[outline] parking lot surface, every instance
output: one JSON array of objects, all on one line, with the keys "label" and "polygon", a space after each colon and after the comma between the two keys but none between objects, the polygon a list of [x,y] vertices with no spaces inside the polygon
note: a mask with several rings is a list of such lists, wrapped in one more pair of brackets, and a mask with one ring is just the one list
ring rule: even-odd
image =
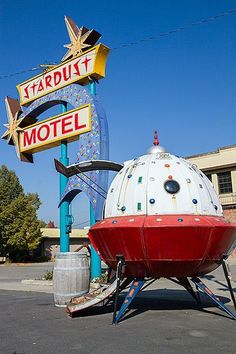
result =
[{"label": "parking lot surface", "polygon": [[[145,291],[133,302],[131,309],[118,326],[111,325],[112,317],[112,305],[106,308],[98,307],[89,310],[80,317],[72,318],[68,317],[64,309],[55,307],[53,303],[53,294],[49,293],[30,291],[0,290],[0,309],[1,313],[0,330],[0,354],[25,354],[106,353],[110,354],[123,353],[236,353],[236,321],[231,320],[228,316],[216,308],[209,300],[204,298],[202,306],[198,306],[185,290],[165,279],[161,279]],[[217,270],[204,279],[216,293],[221,295],[232,311],[233,309],[221,270]],[[3,277],[6,285],[8,279],[9,285],[19,283],[22,277],[20,267],[16,266],[17,270],[8,272],[6,267],[0,266],[0,285]],[[22,275],[27,278],[38,272],[37,265],[24,269]],[[231,266],[233,277],[233,288],[236,284],[236,263]],[[8,273],[12,274],[13,280],[4,278]],[[43,270],[48,267],[43,265]],[[8,268],[14,269],[14,265]]]}]

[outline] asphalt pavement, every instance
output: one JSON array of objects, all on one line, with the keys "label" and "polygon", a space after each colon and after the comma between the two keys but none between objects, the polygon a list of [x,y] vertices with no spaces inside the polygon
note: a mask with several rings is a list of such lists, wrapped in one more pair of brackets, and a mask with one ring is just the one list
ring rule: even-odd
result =
[{"label": "asphalt pavement", "polygon": [[[0,266],[0,319],[0,354],[32,354],[99,353],[107,354],[128,353],[221,353],[236,353],[236,321],[231,320],[228,316],[215,307],[208,299],[203,298],[203,306],[198,306],[188,293],[182,288],[166,279],[162,279],[156,282],[139,296],[132,304],[131,309],[118,326],[111,325],[112,317],[112,306],[92,308],[79,317],[73,318],[68,317],[64,309],[55,307],[53,303],[53,293],[31,291],[28,285],[23,283],[25,291],[2,289],[2,283],[6,287],[20,285],[22,279],[30,279],[39,277],[51,268],[52,264],[38,264],[40,265],[24,266],[15,265],[7,266]],[[232,311],[233,309],[224,279],[223,272],[219,269],[202,279],[218,294]],[[233,288],[236,288],[236,261],[231,264]]]},{"label": "asphalt pavement", "polygon": [[46,292],[52,293],[52,286],[46,286],[41,282],[42,286],[37,283],[35,284],[26,284],[21,281],[26,280],[38,280],[42,278],[47,272],[53,270],[54,262],[47,262],[43,263],[34,263],[16,264],[12,264],[0,265],[0,289],[5,290],[28,291]]}]

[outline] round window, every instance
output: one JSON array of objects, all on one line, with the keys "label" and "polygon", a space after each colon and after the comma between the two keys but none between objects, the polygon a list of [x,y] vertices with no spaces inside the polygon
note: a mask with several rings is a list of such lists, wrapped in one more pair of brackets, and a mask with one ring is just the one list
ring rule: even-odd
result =
[{"label": "round window", "polygon": [[164,183],[164,187],[167,192],[171,194],[175,194],[180,190],[180,186],[178,182],[174,180],[169,180]]}]

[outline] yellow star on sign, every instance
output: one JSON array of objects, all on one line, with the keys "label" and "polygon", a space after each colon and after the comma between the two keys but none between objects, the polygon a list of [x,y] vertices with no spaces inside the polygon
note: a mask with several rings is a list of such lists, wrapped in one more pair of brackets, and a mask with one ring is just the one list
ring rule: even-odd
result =
[{"label": "yellow star on sign", "polygon": [[70,39],[72,43],[63,46],[69,49],[62,59],[61,61],[64,61],[81,53],[89,47],[93,46],[101,36],[98,32],[92,29],[93,30],[88,30],[88,29],[84,27],[78,28],[77,26],[69,17],[65,16],[65,21]]},{"label": "yellow star on sign", "polygon": [[20,113],[22,113],[22,110],[18,100],[10,98],[11,97],[6,97],[5,101],[6,105],[7,112],[8,118],[8,124],[4,124],[4,125],[7,129],[7,130],[2,136],[3,139],[7,139],[8,144],[13,145],[15,145],[16,151],[19,158],[20,158],[19,137],[19,132],[23,130],[20,126],[24,118],[18,119]]}]

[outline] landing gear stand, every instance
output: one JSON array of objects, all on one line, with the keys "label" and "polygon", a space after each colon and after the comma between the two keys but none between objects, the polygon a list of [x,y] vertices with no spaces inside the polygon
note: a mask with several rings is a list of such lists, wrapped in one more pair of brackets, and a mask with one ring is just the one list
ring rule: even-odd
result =
[{"label": "landing gear stand", "polygon": [[224,273],[228,286],[230,293],[232,301],[234,305],[235,311],[236,309],[236,301],[235,297],[231,283],[231,273],[229,267],[229,266],[226,262],[224,258],[222,261],[222,266]]},{"label": "landing gear stand", "polygon": [[[167,278],[170,280],[183,286],[193,297],[199,305],[201,303],[200,292],[205,294],[213,300],[220,309],[228,314],[232,319],[236,320],[236,314],[232,312],[229,308],[225,306],[219,298],[213,294],[211,290],[201,281],[199,277],[192,277],[191,280],[196,286],[196,292],[194,291],[188,278],[176,278],[178,279],[171,278]],[[115,301],[113,319],[113,324],[117,324],[128,308],[131,303],[139,292],[151,284],[151,282],[144,287],[146,280],[142,279],[134,279],[127,294],[123,303],[120,308],[120,309],[117,315],[117,304],[120,291],[117,285],[117,291]],[[233,293],[233,298],[235,299]],[[118,266],[119,269],[119,263]]]},{"label": "landing gear stand", "polygon": [[139,292],[144,284],[145,282],[145,280],[139,280],[135,279],[132,283],[129,290],[121,307],[118,313],[118,314],[113,317],[113,324],[117,324],[120,319],[124,314],[127,309],[133,300]]},{"label": "landing gear stand", "polygon": [[222,311],[226,312],[229,316],[235,320],[236,320],[236,314],[235,314],[228,309],[220,300],[219,298],[215,296],[209,288],[197,277],[193,277],[192,279],[191,277],[192,282],[196,285],[197,289],[199,289],[206,295],[211,298]]},{"label": "landing gear stand", "polygon": [[112,323],[114,324],[115,322],[117,310],[118,299],[120,291],[120,287],[122,274],[123,268],[125,264],[125,261],[123,255],[118,255],[116,256],[117,260],[117,269],[116,274],[117,284],[114,299],[114,306],[113,315],[113,319]]},{"label": "landing gear stand", "polygon": [[195,300],[199,305],[201,302],[198,290],[195,292],[192,287],[192,286],[187,277],[180,277],[176,279],[172,278],[167,278],[170,280],[184,287],[190,294]]},{"label": "landing gear stand", "polygon": [[[158,279],[154,278],[144,279],[138,279],[126,278],[122,280],[124,273],[125,260],[123,255],[117,255],[117,268],[114,282],[110,284],[104,284],[101,288],[99,293],[97,290],[77,298],[73,298],[67,307],[67,312],[71,316],[83,310],[93,306],[99,303],[107,304],[114,299],[113,324],[117,324],[128,308],[138,293],[143,290]],[[232,319],[236,320],[236,313],[234,313],[222,303],[219,298],[215,296],[209,288],[202,282],[200,278],[195,276],[190,279],[195,284],[196,290],[195,292],[187,277],[169,278],[168,279],[184,287],[193,297],[199,304],[201,302],[200,293],[203,293],[209,297],[218,307],[229,315]],[[236,309],[236,302],[230,279],[230,273],[227,265],[224,259],[221,262],[228,286],[235,309]],[[117,314],[117,310],[118,300],[119,294],[131,283],[130,289],[126,295],[125,299]]]}]

